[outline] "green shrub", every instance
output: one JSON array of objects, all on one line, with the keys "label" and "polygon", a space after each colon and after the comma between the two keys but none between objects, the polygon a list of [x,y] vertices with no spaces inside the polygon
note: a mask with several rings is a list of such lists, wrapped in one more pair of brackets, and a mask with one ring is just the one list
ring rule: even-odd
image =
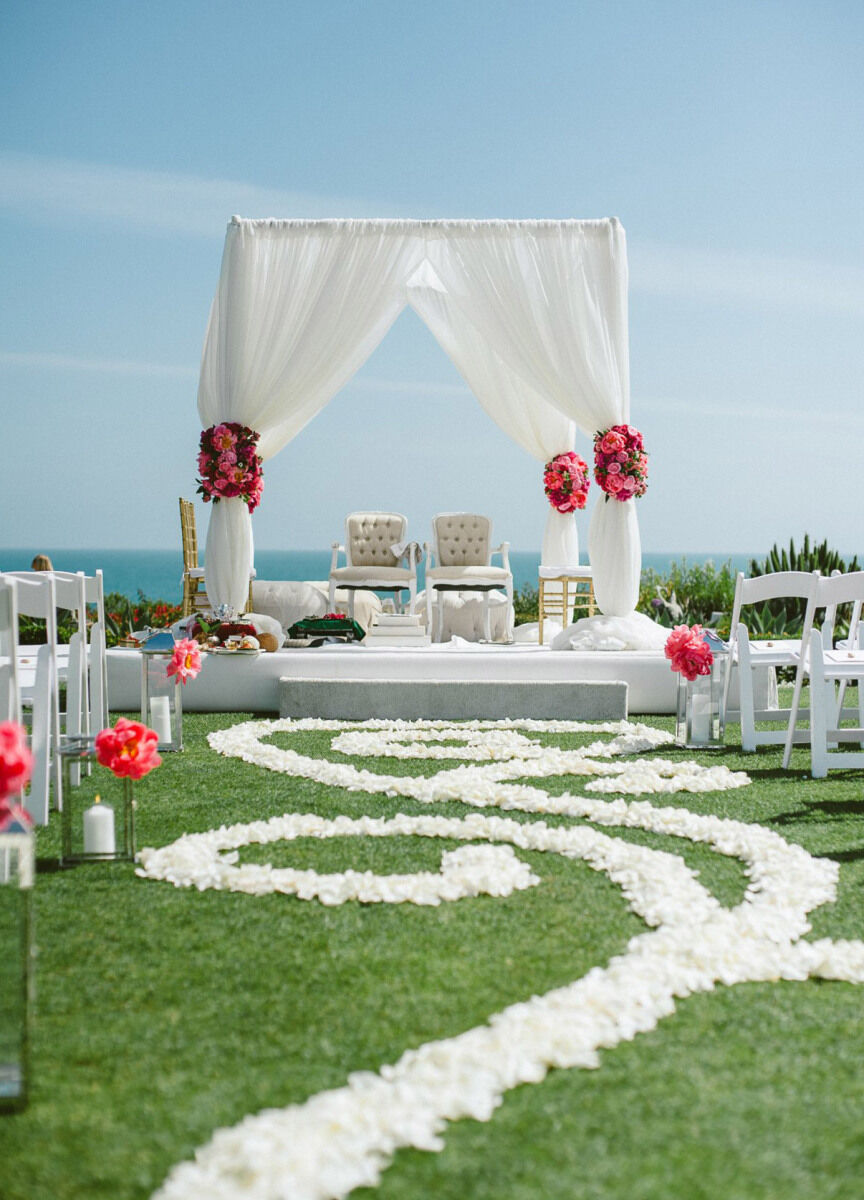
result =
[{"label": "green shrub", "polygon": [[721,627],[725,616],[727,624],[733,601],[736,575],[729,560],[718,568],[711,560],[703,564],[691,564],[683,557],[681,562],[672,561],[668,573],[662,574],[651,568],[643,570],[637,610],[650,616],[663,626],[671,627],[683,623],[690,625],[697,623],[707,626]]},{"label": "green shrub", "polygon": [[[826,578],[836,571],[846,574],[861,569],[856,556],[846,562],[838,552],[828,546],[827,540],[811,545],[809,535],[805,534],[800,549],[796,549],[794,540],[790,540],[788,551],[775,545],[764,560],[750,560],[750,576],[789,571],[811,572],[818,569]],[[806,605],[804,599],[780,598],[748,610],[748,627],[756,636],[795,637],[801,634]],[[838,608],[835,624],[835,638],[847,636],[852,605]]]}]

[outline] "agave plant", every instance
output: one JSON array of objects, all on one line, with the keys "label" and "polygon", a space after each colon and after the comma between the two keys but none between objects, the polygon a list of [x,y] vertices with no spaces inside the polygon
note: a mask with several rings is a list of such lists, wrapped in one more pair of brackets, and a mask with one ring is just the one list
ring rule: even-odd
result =
[{"label": "agave plant", "polygon": [[[750,575],[760,575],[789,571],[810,572],[818,569],[823,576],[830,576],[833,572],[850,573],[861,569],[856,556],[847,561],[824,540],[818,544],[811,544],[809,535],[805,534],[800,549],[796,549],[794,540],[790,540],[788,551],[774,545],[764,561],[750,560]],[[780,598],[767,602],[756,611],[764,631],[760,631],[759,636],[783,636],[792,637],[800,635],[807,603],[802,598]],[[845,606],[838,610],[835,626],[835,637],[844,637],[848,631],[848,623],[851,613],[851,606]]]}]

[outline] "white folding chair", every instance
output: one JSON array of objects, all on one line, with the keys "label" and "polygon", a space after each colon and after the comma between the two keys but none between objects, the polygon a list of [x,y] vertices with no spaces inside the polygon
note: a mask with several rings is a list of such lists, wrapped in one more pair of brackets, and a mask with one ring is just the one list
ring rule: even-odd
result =
[{"label": "white folding chair", "polygon": [[[83,573],[53,572],[59,594],[57,600],[59,607],[71,607],[60,599],[60,587],[67,582],[76,588],[77,599],[75,609],[82,650],[81,663],[84,690],[83,733],[95,733],[109,725],[107,699],[107,665],[105,631],[106,627],[105,614],[103,572],[97,569],[92,577]],[[96,608],[96,620],[88,625],[88,606]]]},{"label": "white folding chair", "polygon": [[[824,779],[830,769],[864,766],[864,651],[859,642],[862,603],[864,599],[864,570],[844,575],[838,574],[819,580],[816,603],[833,613],[840,604],[853,604],[853,621],[846,647],[834,648],[832,642],[814,631],[799,657],[793,699],[784,751],[783,767],[789,767],[796,721],[805,712],[798,709],[804,678],[810,678],[810,715],[808,737],[811,749],[811,776]],[[850,683],[858,683],[858,709],[844,708],[845,691]],[[829,752],[829,748],[844,742],[857,742],[861,750]],[[850,718],[858,721],[854,727],[844,727],[842,721]]]},{"label": "white folding chair", "polygon": [[[729,690],[733,666],[737,667],[739,686],[739,709],[737,714],[741,729],[741,745],[745,752],[754,752],[758,744],[784,744],[787,734],[785,729],[766,730],[757,728],[757,723],[788,721],[790,709],[767,707],[755,709],[753,675],[755,668],[797,667],[802,643],[807,644],[813,624],[819,571],[811,573],[801,572],[781,572],[750,578],[738,573],[732,613],[729,666],[724,683],[723,708],[726,722],[734,721],[735,715],[729,709]],[[746,622],[742,620],[742,608],[780,598],[800,598],[806,603],[802,638],[793,640],[751,639]],[[802,741],[805,735],[801,733],[797,739]]]},{"label": "white folding chair", "polygon": [[[46,621],[46,643],[31,648],[18,648],[19,691],[22,707],[31,711],[31,750],[34,760],[30,789],[25,804],[35,822],[45,824],[48,820],[50,790],[53,785],[55,808],[62,808],[62,780],[59,755],[60,725],[55,586],[51,573],[14,574],[18,615],[40,618]],[[35,661],[24,664],[25,659]]]},{"label": "white folding chair", "polygon": [[10,721],[21,724],[21,704],[18,668],[18,616],[15,580],[0,576],[0,721]]}]

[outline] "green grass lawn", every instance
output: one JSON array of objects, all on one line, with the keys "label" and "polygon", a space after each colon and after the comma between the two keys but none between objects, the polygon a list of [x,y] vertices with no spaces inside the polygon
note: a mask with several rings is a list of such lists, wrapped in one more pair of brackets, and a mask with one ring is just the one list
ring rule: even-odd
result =
[{"label": "green grass lawn", "polygon": [[[31,1102],[26,1112],[1,1118],[0,1193],[4,1200],[138,1200],[151,1194],[176,1162],[191,1156],[215,1131],[267,1106],[283,1106],[345,1083],[348,1072],[395,1061],[406,1048],[467,1030],[509,1004],[574,980],[617,953],[645,927],[606,876],[558,855],[520,852],[543,882],[506,898],[465,899],[436,908],[348,903],[336,909],[292,898],[189,891],[137,878],[128,863],[51,870],[59,848],[59,822],[39,833],[35,919],[39,950]],[[810,980],[804,983],[744,984],[685,999],[654,1031],[602,1054],[600,1070],[552,1071],[545,1082],[512,1091],[489,1124],[465,1121],[449,1126],[443,1154],[400,1151],[378,1190],[354,1193],[383,1200],[542,1200],[567,1197],[610,1200],[780,1200],[864,1196],[864,986]],[[206,733],[243,719],[241,714],[184,717],[185,748],[138,786],[138,846],[163,845],[183,833],[290,811],[382,816],[430,811],[411,800],[332,789],[218,756],[207,747]],[[791,773],[780,770],[780,749],[744,756],[731,747],[710,757],[752,775],[752,786],[736,791],[649,800],[765,824],[812,852],[842,864],[837,902],[812,914],[813,936],[864,938],[864,772],[838,772],[825,781],[810,780],[804,752],[796,750]],[[244,849],[241,859],[335,870],[353,866],[387,873],[437,868],[443,844],[419,838],[347,839]],[[696,844],[637,831],[606,828],[605,832],[680,853],[725,905],[739,903],[746,880],[739,864]],[[309,732],[291,742],[299,750],[333,758],[328,735]],[[432,772],[435,764],[363,760],[361,764],[385,773]],[[541,783],[550,792],[580,789],[566,777]],[[465,816],[464,805],[435,805],[440,814]],[[581,739],[559,735],[546,740],[567,747]],[[662,757],[688,757],[664,747]]]}]

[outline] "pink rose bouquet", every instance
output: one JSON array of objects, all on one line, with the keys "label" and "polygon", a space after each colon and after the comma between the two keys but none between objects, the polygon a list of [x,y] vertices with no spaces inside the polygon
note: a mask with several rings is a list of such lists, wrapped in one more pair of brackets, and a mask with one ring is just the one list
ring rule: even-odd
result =
[{"label": "pink rose bouquet", "polygon": [[118,778],[127,777],[137,781],[163,762],[157,751],[158,737],[155,731],[138,722],[120,717],[113,728],[103,729],[96,737],[94,742],[99,764],[108,767]]},{"label": "pink rose bouquet", "polygon": [[189,678],[194,679],[200,672],[202,663],[200,650],[197,642],[191,639],[182,639],[176,643],[172,657],[166,668],[166,675],[171,676],[176,676],[181,684],[185,684]]},{"label": "pink rose bouquet", "polygon": [[15,795],[23,790],[29,781],[32,769],[32,755],[27,745],[26,732],[23,726],[11,721],[0,722],[0,810],[4,810],[9,796]]},{"label": "pink rose bouquet", "polygon": [[607,501],[610,496],[621,502],[643,496],[647,488],[648,457],[645,453],[642,434],[633,426],[621,424],[597,433],[594,440],[594,478],[606,495]]},{"label": "pink rose bouquet", "polygon": [[672,670],[679,672],[689,681],[694,681],[698,675],[709,675],[715,658],[709,646],[703,639],[703,629],[698,623],[691,627],[684,625],[676,626],[665,643],[665,655],[670,661]]},{"label": "pink rose bouquet", "polygon": [[199,477],[197,492],[203,496],[205,502],[238,497],[245,501],[251,513],[259,505],[263,489],[262,458],[255,452],[260,434],[236,422],[225,422],[206,429],[201,433],[198,460]]},{"label": "pink rose bouquet", "polygon": [[572,451],[559,454],[544,465],[544,489],[551,506],[561,513],[566,514],[586,508],[589,484],[588,467],[582,458]]}]

